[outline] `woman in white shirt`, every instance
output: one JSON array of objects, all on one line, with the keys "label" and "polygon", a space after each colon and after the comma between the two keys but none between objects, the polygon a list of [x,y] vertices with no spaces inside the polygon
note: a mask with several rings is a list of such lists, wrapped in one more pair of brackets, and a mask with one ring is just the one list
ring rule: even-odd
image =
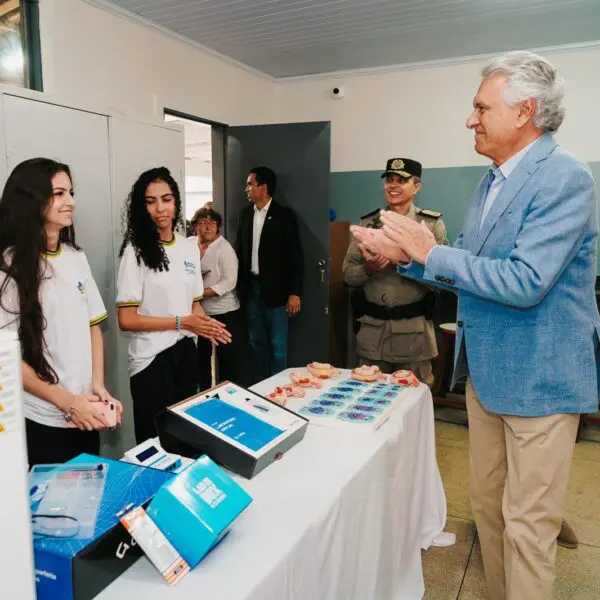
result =
[{"label": "woman in white shirt", "polygon": [[37,158],[20,163],[8,177],[0,203],[0,327],[18,332],[21,347],[27,446],[30,465],[41,463],[62,463],[81,453],[99,454],[99,431],[110,424],[106,416],[107,405],[116,412],[116,422],[120,424],[122,409],[120,403],[110,396],[104,384],[103,339],[100,324],[107,314],[85,255],[75,243],[73,216],[75,204],[69,167],[49,159]]},{"label": "woman in white shirt", "polygon": [[178,186],[167,168],[161,167],[144,172],[134,184],[127,202],[127,229],[120,253],[121,259],[117,287],[117,300],[119,324],[122,330],[132,332],[129,347],[129,365],[130,385],[133,401],[135,433],[138,444],[157,435],[155,417],[167,407],[196,393],[199,379],[196,355],[196,336],[203,336],[216,344],[227,344],[232,336],[221,323],[205,315],[200,303],[203,291],[199,249],[193,240],[186,239],[173,231],[181,221],[181,200]]},{"label": "woman in white shirt", "polygon": [[[239,302],[236,292],[238,269],[238,260],[235,251],[231,245],[221,234],[222,218],[220,214],[211,208],[204,207],[196,212],[192,220],[192,225],[195,229],[202,259],[202,273],[204,288],[204,296],[201,304],[206,314],[215,317],[224,324],[232,335],[232,343],[226,346],[216,346],[216,354],[219,380],[229,380],[245,387],[248,383],[246,363],[248,359],[248,352],[244,352],[244,341]],[[209,341],[198,339],[198,361],[200,373],[200,383],[202,390],[211,386],[211,375],[210,362],[212,347]]]}]

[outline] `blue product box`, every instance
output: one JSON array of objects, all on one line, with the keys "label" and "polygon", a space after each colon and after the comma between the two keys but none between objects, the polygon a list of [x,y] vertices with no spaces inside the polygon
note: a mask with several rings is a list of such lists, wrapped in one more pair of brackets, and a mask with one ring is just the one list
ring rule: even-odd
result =
[{"label": "blue product box", "polygon": [[127,569],[142,555],[142,551],[120,523],[116,514],[129,504],[132,508],[145,505],[163,485],[175,476],[171,473],[114,460],[86,454],[82,454],[67,463],[76,465],[95,463],[108,465],[107,477],[93,537],[88,539],[50,538],[36,538],[33,543],[37,600],[88,600],[93,598]]},{"label": "blue product box", "polygon": [[251,497],[228,475],[207,456],[203,456],[198,459],[183,472],[177,475],[160,489],[147,509],[148,514],[190,567],[196,566],[225,535],[233,522],[252,501]]}]

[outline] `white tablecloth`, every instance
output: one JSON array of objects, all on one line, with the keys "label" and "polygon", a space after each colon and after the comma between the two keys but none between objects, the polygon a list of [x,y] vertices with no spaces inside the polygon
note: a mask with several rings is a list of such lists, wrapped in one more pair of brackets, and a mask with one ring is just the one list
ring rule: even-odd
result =
[{"label": "white tablecloth", "polygon": [[[387,422],[375,433],[358,433],[310,425],[303,441],[250,481],[236,478],[255,500],[236,522],[223,542],[174,588],[169,588],[145,557],[140,560],[101,594],[97,600],[120,600],[124,598],[206,600],[419,600],[424,592],[421,553],[443,529],[446,519],[446,500],[436,461],[433,408],[429,389],[423,385],[411,389]],[[252,388],[263,395],[289,380],[286,371]]]}]

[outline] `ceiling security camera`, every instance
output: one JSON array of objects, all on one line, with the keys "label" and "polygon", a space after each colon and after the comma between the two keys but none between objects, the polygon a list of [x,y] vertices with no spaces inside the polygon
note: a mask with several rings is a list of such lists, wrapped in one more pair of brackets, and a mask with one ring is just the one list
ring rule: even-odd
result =
[{"label": "ceiling security camera", "polygon": [[331,91],[331,94],[334,99],[340,99],[344,97],[344,89],[341,87],[333,87]]}]

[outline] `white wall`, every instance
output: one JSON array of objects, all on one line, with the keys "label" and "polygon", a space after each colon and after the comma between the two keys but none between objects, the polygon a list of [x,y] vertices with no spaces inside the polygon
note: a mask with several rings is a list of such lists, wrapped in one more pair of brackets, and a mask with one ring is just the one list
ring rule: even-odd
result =
[{"label": "white wall", "polygon": [[[278,84],[276,92],[276,117],[279,122],[332,121],[332,172],[381,169],[390,156],[418,157],[426,167],[448,167],[484,164],[488,161],[474,153],[472,134],[464,126],[470,110],[473,96],[480,82],[479,72],[488,60],[479,60],[461,64],[413,68],[378,74],[342,75],[285,82]],[[567,116],[558,137],[561,145],[585,161],[600,161],[600,80],[598,76],[600,61],[600,44],[595,48],[566,51],[546,54],[566,80],[566,96]],[[343,86],[345,94],[342,99],[332,99],[330,91],[335,86]]]},{"label": "white wall", "polygon": [[[229,124],[249,124],[332,120],[332,171],[345,171],[379,169],[388,157],[400,154],[418,157],[430,168],[483,164],[485,160],[475,154],[472,147],[472,136],[464,127],[484,59],[457,64],[410,68],[379,74],[343,75],[275,83],[268,78],[248,71],[156,30],[93,6],[82,0],[46,0],[40,3],[45,90],[62,98],[131,116],[161,120],[164,107]],[[600,105],[600,79],[597,75],[600,53],[600,44],[594,48],[547,53],[567,81],[567,116],[558,140],[583,160],[600,161],[600,120],[596,107]],[[345,97],[338,101],[330,97],[330,88],[340,85],[345,88]]]},{"label": "white wall", "polygon": [[185,214],[186,219],[190,220],[198,209],[203,207],[206,203],[213,201],[213,185],[212,172],[209,165],[203,164],[206,168],[203,174],[199,175],[199,169],[192,175],[190,175],[190,170],[188,167],[191,161],[186,161],[186,174],[185,193],[186,197]]},{"label": "white wall", "polygon": [[166,107],[199,117],[228,124],[254,124],[273,121],[274,85],[271,80],[238,67],[152,28],[146,27],[122,16],[115,15],[80,0],[45,0],[39,4],[45,91],[73,102],[111,110],[122,115],[162,120],[162,108]]}]

